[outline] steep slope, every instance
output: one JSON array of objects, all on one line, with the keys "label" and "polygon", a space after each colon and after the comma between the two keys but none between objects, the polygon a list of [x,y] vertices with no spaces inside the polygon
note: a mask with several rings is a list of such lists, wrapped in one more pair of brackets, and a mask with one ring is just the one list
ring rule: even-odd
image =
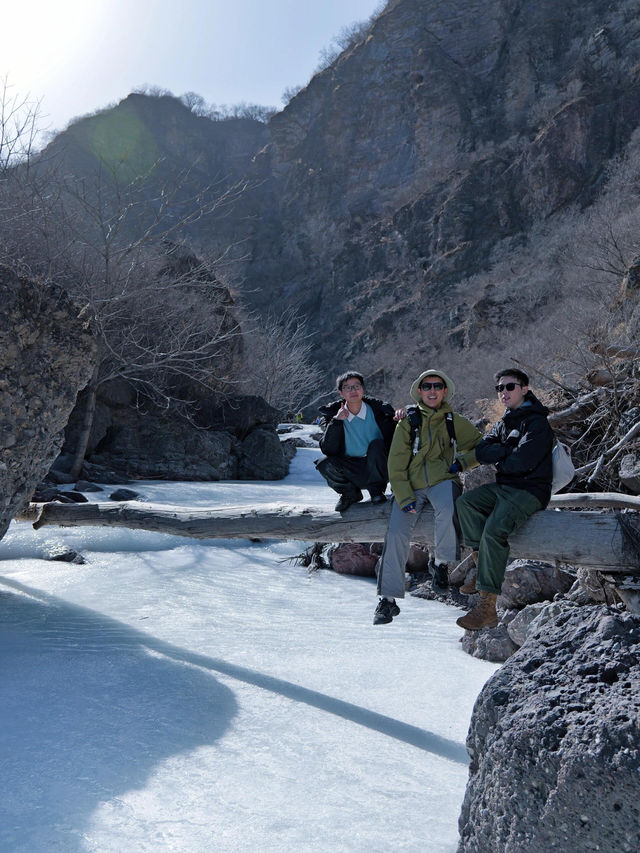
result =
[{"label": "steep slope", "polygon": [[529,364],[552,363],[556,352],[577,334],[591,303],[574,260],[593,242],[593,226],[584,224],[607,190],[613,164],[628,155],[633,180],[617,180],[618,208],[640,210],[635,188],[640,167],[638,132],[640,121],[640,11],[638,0],[428,0],[393,0],[375,20],[366,36],[315,77],[267,126],[251,119],[214,122],[194,115],[176,99],[132,95],[115,108],[76,123],[53,143],[77,172],[89,171],[104,156],[128,163],[135,174],[159,159],[168,173],[189,169],[189,187],[218,183],[222,190],[243,179],[247,185],[234,206],[192,225],[188,235],[197,251],[215,256],[231,248],[217,272],[222,281],[235,289],[258,316],[298,306],[316,335],[316,354],[329,379],[348,362],[370,375],[373,389],[400,402],[412,377],[424,366],[443,362],[456,376],[462,401],[489,393],[493,368],[514,356]]},{"label": "steep slope", "polygon": [[[246,286],[257,306],[283,305],[297,299],[318,332],[318,350],[327,368],[354,360],[386,386],[415,372],[413,365],[453,356],[458,366],[484,348],[488,359],[499,356],[495,341],[508,327],[547,322],[562,307],[565,295],[557,289],[556,272],[543,246],[549,235],[535,232],[574,206],[580,211],[598,195],[608,162],[623,151],[640,119],[639,65],[640,25],[637,2],[497,0],[481,3],[476,0],[399,0],[377,19],[367,39],[319,75],[271,123],[270,168],[277,185],[279,241],[258,240]],[[519,277],[529,253],[532,267],[540,267],[540,250],[543,263],[533,287],[529,276]],[[512,273],[490,274],[497,262],[511,258]],[[502,305],[523,299],[521,317]]]}]

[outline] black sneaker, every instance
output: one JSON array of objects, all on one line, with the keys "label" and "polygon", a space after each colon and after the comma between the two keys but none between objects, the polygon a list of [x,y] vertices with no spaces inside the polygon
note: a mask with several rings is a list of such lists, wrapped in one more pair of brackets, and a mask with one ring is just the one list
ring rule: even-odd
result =
[{"label": "black sneaker", "polygon": [[390,623],[393,619],[393,617],[399,615],[400,609],[394,600],[389,600],[385,598],[381,598],[375,610],[373,622],[373,625]]},{"label": "black sneaker", "polygon": [[363,498],[362,492],[359,490],[355,492],[348,492],[341,494],[340,498],[335,506],[335,512],[343,512],[350,506],[355,503],[360,502]]},{"label": "black sneaker", "polygon": [[380,504],[384,502],[386,502],[387,499],[384,493],[379,493],[371,496],[371,503],[374,504]]},{"label": "black sneaker", "polygon": [[434,563],[431,567],[432,575],[432,589],[437,594],[444,594],[448,588],[449,584],[448,571],[448,563],[438,564]]}]

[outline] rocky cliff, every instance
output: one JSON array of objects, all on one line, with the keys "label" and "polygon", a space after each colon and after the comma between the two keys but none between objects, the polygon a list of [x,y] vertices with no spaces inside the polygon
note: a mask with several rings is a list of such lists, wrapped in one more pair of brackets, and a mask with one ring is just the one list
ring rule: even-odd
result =
[{"label": "rocky cliff", "polygon": [[[367,37],[319,75],[270,124],[271,143],[266,153],[276,187],[279,241],[257,243],[246,283],[256,304],[300,302],[318,332],[321,358],[326,367],[355,362],[387,388],[403,376],[405,385],[418,366],[443,361],[456,366],[462,392],[468,394],[482,373],[465,367],[481,358],[485,372],[507,353],[539,361],[560,344],[552,329],[572,293],[559,278],[558,250],[576,229],[566,221],[569,210],[578,216],[601,194],[611,159],[623,153],[640,119],[640,27],[636,2],[504,0],[398,0],[377,19]],[[524,329],[534,340],[521,341]]]},{"label": "rocky cliff", "polygon": [[60,288],[42,286],[18,277],[4,267],[0,267],[0,381],[2,390],[0,425],[0,539],[4,534],[10,522],[29,498],[59,452],[63,439],[63,431],[75,402],[78,391],[86,384],[92,374],[95,346],[86,318],[80,317],[80,307],[72,302]]}]

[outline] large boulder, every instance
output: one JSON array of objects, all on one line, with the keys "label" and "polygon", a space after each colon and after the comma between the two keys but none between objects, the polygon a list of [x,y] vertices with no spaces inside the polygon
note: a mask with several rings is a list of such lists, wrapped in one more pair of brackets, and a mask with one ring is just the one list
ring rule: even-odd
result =
[{"label": "large boulder", "polygon": [[568,602],[537,624],[525,643],[485,685],[474,708],[467,745],[471,759],[470,776],[459,821],[460,835],[459,853],[486,853],[490,851],[553,851],[560,853],[601,850],[610,853],[627,853],[640,849],[640,806],[637,799],[640,772],[640,617],[601,606],[579,607]]},{"label": "large boulder", "polygon": [[506,609],[521,608],[534,603],[547,600],[552,600],[556,594],[564,594],[570,589],[575,580],[575,575],[554,565],[534,560],[516,559],[509,564],[506,570],[500,596],[497,603],[499,607]]},{"label": "large boulder", "polygon": [[86,384],[92,373],[95,354],[95,344],[87,319],[81,315],[81,307],[72,301],[63,290],[55,286],[47,286],[19,277],[8,268],[0,267],[0,421],[0,537],[4,534],[11,520],[28,500],[58,454],[63,440],[63,431],[75,402],[78,391]]},{"label": "large boulder", "polygon": [[288,472],[289,462],[285,456],[279,437],[273,428],[254,428],[241,442],[239,448],[238,477],[242,479],[259,480],[276,480],[285,477]]},{"label": "large boulder", "polygon": [[107,466],[127,478],[199,481],[234,479],[237,474],[237,461],[233,452],[237,442],[229,433],[197,429],[184,419],[144,416],[131,409],[119,425],[111,426],[106,436],[90,456],[91,463]]}]

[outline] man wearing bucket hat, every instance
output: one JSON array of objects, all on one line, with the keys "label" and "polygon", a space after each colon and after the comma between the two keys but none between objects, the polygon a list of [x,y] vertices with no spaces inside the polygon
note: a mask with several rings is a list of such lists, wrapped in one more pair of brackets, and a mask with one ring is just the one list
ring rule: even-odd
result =
[{"label": "man wearing bucket hat", "polygon": [[389,477],[394,496],[390,520],[382,554],[377,565],[377,591],[380,598],[374,617],[374,625],[389,623],[400,611],[394,599],[405,597],[405,567],[409,551],[411,534],[420,511],[428,502],[433,507],[435,518],[434,552],[432,563],[434,591],[443,592],[448,585],[448,564],[457,561],[458,544],[454,520],[454,503],[462,491],[458,475],[449,470],[457,459],[459,470],[465,470],[478,464],[473,450],[483,436],[466,418],[454,413],[450,405],[455,389],[453,381],[441,370],[431,369],[422,372],[411,387],[411,397],[416,401],[420,419],[419,428],[412,430],[411,422],[415,415],[401,419],[395,429],[388,459]]}]

